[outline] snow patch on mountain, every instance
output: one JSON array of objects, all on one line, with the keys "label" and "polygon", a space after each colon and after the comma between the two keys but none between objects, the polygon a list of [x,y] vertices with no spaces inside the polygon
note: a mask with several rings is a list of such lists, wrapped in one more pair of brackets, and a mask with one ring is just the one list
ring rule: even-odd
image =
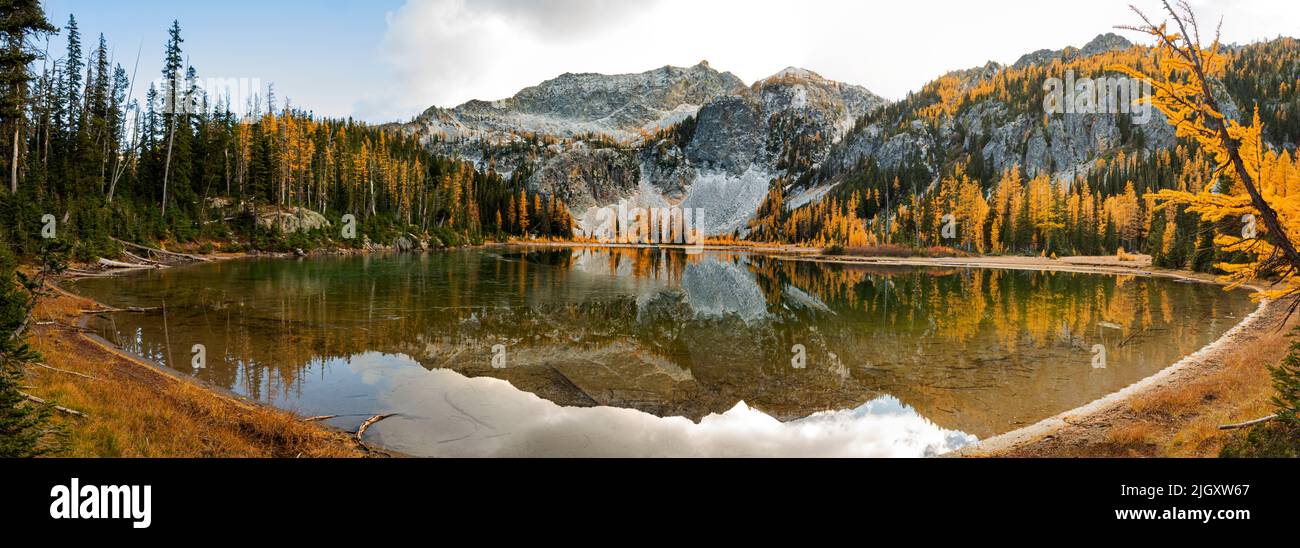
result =
[{"label": "snow patch on mountain", "polygon": [[707,237],[746,231],[748,221],[753,217],[768,192],[770,182],[774,174],[756,165],[752,165],[738,177],[722,171],[707,170],[702,172],[689,189],[682,206],[696,210],[697,219],[703,219],[698,226]]},{"label": "snow patch on mountain", "polygon": [[621,199],[616,203],[592,206],[575,216],[575,233],[583,237],[612,239],[615,235],[606,233],[604,225],[610,223],[611,215],[616,215],[620,210],[631,212],[638,209],[643,211],[673,207],[675,204],[665,196],[660,190],[650,183],[649,179],[643,173],[638,182],[638,189],[630,195]]},{"label": "snow patch on mountain", "polygon": [[785,208],[790,211],[800,208],[807,204],[820,202],[822,198],[831,192],[839,183],[834,184],[804,189],[799,192],[785,201]]}]

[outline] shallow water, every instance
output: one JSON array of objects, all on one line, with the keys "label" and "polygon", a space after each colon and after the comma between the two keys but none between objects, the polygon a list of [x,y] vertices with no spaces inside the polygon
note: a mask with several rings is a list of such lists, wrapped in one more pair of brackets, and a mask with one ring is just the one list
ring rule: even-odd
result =
[{"label": "shallow water", "polygon": [[[91,326],[125,349],[246,396],[307,415],[341,415],[332,423],[352,430],[374,413],[400,413],[368,430],[367,439],[410,454],[437,456],[914,456],[939,454],[1068,410],[1138,381],[1218,338],[1254,309],[1245,294],[1207,285],[1133,276],[941,268],[889,268],[787,261],[763,255],[663,250],[525,249],[499,247],[418,255],[235,261],[75,282],[72,290],[113,306],[164,307],[166,312],[106,315]],[[1105,347],[1105,368],[1096,368],[1096,345]],[[195,350],[206,355],[205,368],[193,368]]]}]

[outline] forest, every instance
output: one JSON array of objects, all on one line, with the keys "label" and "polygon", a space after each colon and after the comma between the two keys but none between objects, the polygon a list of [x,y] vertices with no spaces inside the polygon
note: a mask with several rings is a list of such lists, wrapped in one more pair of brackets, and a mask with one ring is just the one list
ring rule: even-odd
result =
[{"label": "forest", "polygon": [[[74,258],[85,261],[119,254],[115,239],[147,244],[204,242],[203,251],[281,251],[332,246],[357,247],[368,241],[386,245],[399,235],[410,234],[437,247],[529,236],[542,237],[571,234],[572,221],[564,204],[525,189],[523,181],[476,169],[471,163],[431,154],[421,143],[389,126],[372,126],[358,121],[321,118],[276,96],[273,84],[249,97],[246,105],[232,105],[229,96],[204,89],[198,68],[188,64],[180,22],[173,22],[163,52],[163,74],[151,83],[111,57],[112,49],[102,34],[86,46],[74,15],[58,32],[67,36],[67,50],[58,56],[32,47],[42,33],[57,32],[47,23],[33,29],[11,74],[33,63],[39,71],[6,87],[3,149],[7,191],[0,196],[0,214],[14,222],[0,225],[0,240],[22,257],[37,253],[50,214],[54,217],[55,237],[70,244]],[[357,238],[348,240],[337,236],[337,226],[346,214],[356,218]],[[132,98],[137,88],[147,92],[144,104]]]},{"label": "forest", "polygon": [[[749,227],[752,240],[867,249],[890,244],[914,248],[941,246],[979,254],[1043,255],[1111,255],[1121,251],[1151,255],[1156,266],[1210,272],[1219,261],[1240,259],[1213,245],[1217,235],[1241,234],[1244,225],[1241,217],[1207,221],[1180,204],[1159,204],[1155,198],[1160,191],[1227,192],[1226,182],[1216,175],[1214,162],[1195,140],[1181,139],[1173,148],[1149,150],[1127,116],[1118,116],[1123,146],[1098,158],[1082,175],[1070,178],[1025,173],[1017,166],[1002,172],[991,169],[981,151],[984,143],[972,135],[975,146],[934,158],[909,158],[887,169],[866,158],[842,174],[812,168],[797,180],[777,179]],[[872,124],[901,129],[920,123],[932,130],[985,100],[995,99],[1015,113],[1039,110],[1044,99],[1039,85],[1048,75],[1074,71],[1081,75],[1119,74],[1119,69],[1148,70],[1159,56],[1148,48],[1137,47],[1105,54],[1000,70],[994,74],[948,73],[902,101],[881,108],[859,119],[855,133]],[[1225,51],[1223,82],[1244,117],[1255,116],[1267,146],[1260,153],[1262,176],[1284,196],[1300,191],[1300,173],[1295,164],[1296,114],[1300,106],[1295,87],[1300,80],[1300,42],[1288,37]],[[836,184],[823,201],[792,210],[784,206],[790,187]],[[950,221],[955,231],[942,231]]]}]

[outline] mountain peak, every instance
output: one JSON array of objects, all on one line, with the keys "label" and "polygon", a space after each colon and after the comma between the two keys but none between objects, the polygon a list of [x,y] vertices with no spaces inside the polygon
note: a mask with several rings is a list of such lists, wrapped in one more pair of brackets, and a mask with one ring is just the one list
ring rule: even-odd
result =
[{"label": "mountain peak", "polygon": [[742,89],[744,84],[731,73],[719,73],[703,61],[692,68],[666,66],[640,73],[611,75],[591,73],[568,73],[522,90],[512,97],[497,101],[470,101],[452,109],[430,109],[421,121],[429,133],[451,136],[506,134],[518,131],[564,136],[597,133],[621,139],[636,138],[644,130],[673,124],[693,114],[709,100]]},{"label": "mountain peak", "polygon": [[1125,38],[1114,33],[1108,32],[1097,36],[1082,48],[1081,51],[1084,56],[1090,56],[1113,51],[1121,51],[1133,47],[1133,44]]},{"label": "mountain peak", "polygon": [[822,76],[810,70],[797,67],[790,66],[761,81],[765,83],[789,79],[800,80],[812,80],[816,81],[825,80]]},{"label": "mountain peak", "polygon": [[1121,51],[1133,47],[1132,43],[1123,37],[1109,32],[1098,35],[1081,48],[1069,46],[1061,50],[1042,49],[1022,56],[1012,67],[1021,68],[1029,65],[1046,64],[1057,59],[1070,60],[1079,57],[1088,57],[1114,51]]}]

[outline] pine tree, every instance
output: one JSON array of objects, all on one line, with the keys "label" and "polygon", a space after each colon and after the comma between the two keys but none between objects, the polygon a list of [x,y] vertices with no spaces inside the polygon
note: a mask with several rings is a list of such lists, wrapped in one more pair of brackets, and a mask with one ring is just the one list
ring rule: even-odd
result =
[{"label": "pine tree", "polygon": [[174,20],[169,32],[169,39],[166,46],[163,72],[164,86],[163,94],[165,98],[163,118],[166,135],[166,154],[163,170],[161,212],[165,218],[168,202],[168,186],[171,176],[173,151],[179,124],[177,119],[181,119],[182,108],[180,102],[183,96],[182,86],[182,51],[180,45],[183,41],[178,20]]},{"label": "pine tree", "polygon": [[18,193],[20,168],[23,151],[24,114],[28,100],[29,84],[32,79],[29,68],[30,64],[38,59],[39,55],[31,43],[37,37],[57,30],[47,21],[38,0],[0,0],[0,121],[0,150],[8,154],[0,154],[8,168],[10,194]]},{"label": "pine tree", "polygon": [[[21,369],[24,365],[36,361],[40,357],[22,340],[29,323],[36,293],[44,282],[42,277],[32,281],[17,272],[15,259],[5,248],[0,248],[0,458],[31,457],[43,453],[40,443],[46,436],[46,424],[50,411],[48,406],[34,404],[21,393],[19,387],[23,377]],[[46,264],[54,271],[55,261],[49,259]]]}]

